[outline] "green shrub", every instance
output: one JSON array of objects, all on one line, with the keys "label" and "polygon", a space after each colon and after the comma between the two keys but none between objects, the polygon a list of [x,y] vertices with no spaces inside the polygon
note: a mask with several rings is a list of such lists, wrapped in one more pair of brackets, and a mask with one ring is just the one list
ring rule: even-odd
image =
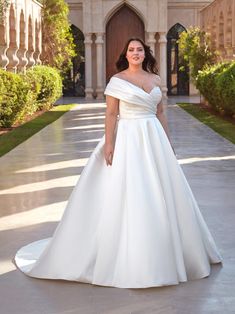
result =
[{"label": "green shrub", "polygon": [[196,86],[202,94],[214,109],[218,111],[222,111],[223,109],[223,100],[221,91],[218,87],[216,83],[216,79],[218,75],[224,72],[230,66],[230,62],[222,62],[224,63],[219,63],[212,66],[207,66],[204,70],[200,71],[199,72],[196,81]]},{"label": "green shrub", "polygon": [[233,61],[226,70],[218,74],[215,79],[216,88],[219,92],[223,107],[223,108],[227,114],[231,115],[235,115],[235,61]]},{"label": "green shrub", "polygon": [[47,111],[53,104],[62,94],[62,81],[61,77],[59,73],[56,69],[51,67],[39,65],[29,69],[26,73],[27,78],[31,85],[37,95],[36,100],[37,107],[40,111],[42,109]]},{"label": "green shrub", "polygon": [[1,105],[3,100],[4,86],[3,81],[1,75],[1,71],[0,74],[0,120],[1,118],[1,113],[2,105]]},{"label": "green shrub", "polygon": [[59,73],[56,69],[46,66],[35,66],[27,71],[26,75],[13,73],[2,70],[0,70],[0,127],[9,127],[16,123],[20,123],[24,122],[26,117],[41,109],[46,110],[50,108],[53,104],[62,94],[62,80]]},{"label": "green shrub", "polygon": [[0,101],[0,127],[9,127],[15,123],[23,121],[28,104],[29,99],[31,93],[29,84],[19,75],[9,72],[0,69],[0,94],[1,92]]},{"label": "green shrub", "polygon": [[19,74],[22,78],[22,79],[26,80],[30,88],[31,93],[29,99],[29,103],[27,107],[26,114],[30,115],[34,113],[39,109],[38,106],[37,98],[40,91],[40,84],[36,79],[33,74],[33,72],[27,72],[27,75],[23,74]]}]

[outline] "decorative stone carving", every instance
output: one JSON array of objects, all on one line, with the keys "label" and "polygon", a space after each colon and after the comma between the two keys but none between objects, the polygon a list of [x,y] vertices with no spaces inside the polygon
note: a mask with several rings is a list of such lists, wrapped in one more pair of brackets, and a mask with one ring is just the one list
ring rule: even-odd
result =
[{"label": "decorative stone carving", "polygon": [[16,25],[15,10],[13,4],[11,4],[10,9],[9,22],[10,30],[9,28],[10,34],[10,41],[9,46],[6,52],[9,62],[7,65],[7,70],[12,72],[16,72],[18,63],[19,63],[19,60],[17,56],[18,47],[16,39]]},{"label": "decorative stone carving", "polygon": [[[9,1],[10,3],[4,15],[4,18],[0,27],[0,65],[3,69],[14,72],[19,71],[23,72],[28,68],[35,64],[40,64],[41,40],[41,30],[40,26],[41,20],[41,10],[42,6],[39,2],[32,0],[23,1],[21,0],[17,0],[13,1]],[[37,23],[36,31],[34,33],[34,24]]]},{"label": "decorative stone carving", "polygon": [[32,20],[31,16],[29,16],[28,25],[28,49],[26,54],[28,59],[27,69],[35,65],[35,61],[33,56],[35,51],[34,48],[33,28],[32,24]]},{"label": "decorative stone carving", "polygon": [[235,37],[231,34],[235,34],[235,0],[214,0],[211,4],[207,6],[200,12],[201,18],[201,24],[202,28],[210,32],[211,33],[212,43],[214,48],[218,49],[220,53],[220,57],[224,59],[230,59],[228,60],[234,59],[235,55]]},{"label": "decorative stone carving", "polygon": [[6,27],[5,23],[1,25],[0,26],[0,65],[5,71],[9,62],[8,58],[6,54],[6,52],[8,48],[6,40]]},{"label": "decorative stone carving", "polygon": [[40,56],[41,52],[41,51],[40,47],[41,48],[40,31],[40,26],[38,22],[37,21],[36,19],[35,26],[35,51],[33,56],[35,61],[35,64],[41,64]]},{"label": "decorative stone carving", "polygon": [[19,63],[17,69],[17,71],[20,71],[24,73],[26,70],[26,65],[28,64],[28,60],[26,56],[27,49],[26,46],[26,33],[25,24],[24,15],[23,11],[21,11],[20,20],[20,42],[19,49],[17,53],[17,55],[19,59]]}]

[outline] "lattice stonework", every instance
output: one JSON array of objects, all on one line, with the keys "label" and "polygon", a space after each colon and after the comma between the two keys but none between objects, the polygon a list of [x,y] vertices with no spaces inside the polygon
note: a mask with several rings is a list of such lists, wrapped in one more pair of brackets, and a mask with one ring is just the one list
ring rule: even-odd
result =
[{"label": "lattice stonework", "polygon": [[230,60],[235,58],[235,0],[215,0],[209,5],[204,8],[201,12],[201,24],[202,28],[211,34],[212,42],[214,47],[219,51],[222,58],[225,59]]},{"label": "lattice stonework", "polygon": [[34,0],[16,0],[11,2],[10,0],[0,24],[0,65],[3,69],[14,72],[25,72],[26,68],[36,64],[41,64],[40,57],[42,43],[41,36],[41,11],[42,5]]}]

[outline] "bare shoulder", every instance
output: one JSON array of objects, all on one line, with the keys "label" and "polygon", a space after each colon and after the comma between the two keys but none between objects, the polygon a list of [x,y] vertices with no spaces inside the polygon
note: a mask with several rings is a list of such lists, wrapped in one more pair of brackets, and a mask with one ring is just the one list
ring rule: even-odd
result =
[{"label": "bare shoulder", "polygon": [[151,74],[152,78],[154,81],[154,82],[157,86],[161,86],[161,79],[159,75],[152,73]]},{"label": "bare shoulder", "polygon": [[124,75],[125,77],[125,70],[120,72],[119,72],[113,75],[113,77],[122,78],[123,78]]}]

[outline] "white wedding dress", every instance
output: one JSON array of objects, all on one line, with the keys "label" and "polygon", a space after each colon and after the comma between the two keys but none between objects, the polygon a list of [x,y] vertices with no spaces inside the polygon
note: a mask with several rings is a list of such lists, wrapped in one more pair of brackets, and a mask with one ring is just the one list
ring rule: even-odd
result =
[{"label": "white wedding dress", "polygon": [[77,184],[72,193],[62,218],[52,238],[34,242],[20,249],[16,254],[15,261],[18,267],[26,274],[32,277],[52,279],[60,279],[124,288],[143,288],[155,286],[172,285],[192,279],[207,277],[210,273],[210,264],[221,262],[221,257],[198,207],[190,188],[173,152],[165,132],[155,114],[157,105],[161,99],[161,91],[157,86],[149,93],[127,81],[113,76],[105,89],[105,94],[119,99],[119,115],[115,132],[115,148],[112,166],[107,166],[103,154],[104,136],[97,145],[83,171]]}]

